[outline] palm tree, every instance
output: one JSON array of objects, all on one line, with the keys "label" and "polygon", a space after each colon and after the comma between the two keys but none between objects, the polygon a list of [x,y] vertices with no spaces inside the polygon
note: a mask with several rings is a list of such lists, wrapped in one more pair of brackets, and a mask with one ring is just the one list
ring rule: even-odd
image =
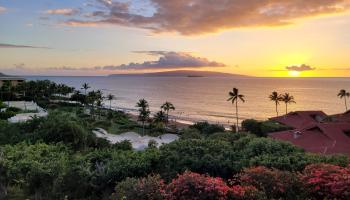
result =
[{"label": "palm tree", "polygon": [[6,91],[4,92],[7,93],[7,102],[9,108],[10,105],[10,101],[12,98],[12,94],[13,96],[12,91],[13,87],[12,82],[7,80],[6,82],[5,80],[1,88],[2,91]]},{"label": "palm tree", "polygon": [[237,121],[236,132],[238,132],[238,122],[239,124],[238,119],[239,121],[238,112],[238,102],[240,99],[243,103],[245,102],[244,95],[240,94],[238,89],[237,88],[233,88],[233,90],[229,92],[229,99],[226,101],[231,101],[233,105],[234,104],[235,104],[236,110],[236,119]]},{"label": "palm tree", "polygon": [[92,91],[88,93],[87,98],[87,102],[91,104],[91,108],[92,114],[91,116],[94,118],[95,110],[94,108],[96,103],[96,107],[100,108],[102,104],[103,103],[101,103],[103,99],[102,94],[103,93],[99,90],[96,91]]},{"label": "palm tree", "polygon": [[280,97],[282,97],[281,100],[282,101],[285,103],[286,107],[286,116],[288,113],[288,104],[295,103],[296,103],[293,96],[288,93],[285,93],[285,94]]},{"label": "palm tree", "polygon": [[275,108],[277,116],[279,115],[278,111],[278,107],[279,103],[282,99],[282,96],[275,91],[269,96],[269,98],[270,100],[274,102],[275,102]]},{"label": "palm tree", "polygon": [[107,100],[109,100],[110,106],[110,110],[112,110],[112,100],[115,100],[116,99],[114,95],[110,94],[107,96]]},{"label": "palm tree", "polygon": [[143,131],[143,135],[144,133],[144,129],[145,123],[149,118],[150,113],[149,109],[149,105],[147,101],[145,99],[141,99],[137,102],[136,107],[140,108],[138,109],[139,112],[138,121],[141,121],[142,123]]},{"label": "palm tree", "polygon": [[96,98],[97,95],[95,91],[92,91],[88,93],[86,97],[85,95],[86,100],[85,101],[87,105],[91,104],[91,117],[94,118],[94,106],[96,99]]},{"label": "palm tree", "polygon": [[87,94],[87,90],[91,88],[88,83],[85,83],[83,84],[81,89],[84,89],[84,94],[86,95]]},{"label": "palm tree", "polygon": [[343,98],[344,98],[346,111],[348,110],[347,103],[347,98],[349,98],[350,97],[350,93],[348,92],[344,89],[343,89],[341,90],[340,90],[337,96],[342,99]]},{"label": "palm tree", "polygon": [[166,101],[161,107],[161,109],[165,111],[166,113],[166,123],[168,123],[169,119],[169,111],[171,110],[175,110],[175,106],[170,102]]},{"label": "palm tree", "polygon": [[163,112],[165,111],[160,110],[162,111],[157,112],[154,117],[154,122],[162,123],[166,123],[167,122],[167,118],[165,113]]}]

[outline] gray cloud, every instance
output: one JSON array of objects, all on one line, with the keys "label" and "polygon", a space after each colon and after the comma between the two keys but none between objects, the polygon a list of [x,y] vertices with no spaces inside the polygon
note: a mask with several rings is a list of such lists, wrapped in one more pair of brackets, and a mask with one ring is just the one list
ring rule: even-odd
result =
[{"label": "gray cloud", "polygon": [[311,66],[304,64],[303,64],[299,66],[293,65],[295,66],[288,66],[287,65],[286,70],[291,71],[301,71],[299,72],[306,71],[311,71],[316,69],[317,68],[312,68]]},{"label": "gray cloud", "polygon": [[208,59],[199,57],[195,57],[185,52],[179,52],[157,51],[137,51],[134,53],[143,53],[155,56],[161,56],[157,61],[146,61],[142,63],[134,63],[124,64],[117,66],[106,66],[102,69],[109,70],[134,70],[155,69],[166,69],[187,68],[191,68],[214,67],[223,67],[227,65],[213,61],[209,61]]},{"label": "gray cloud", "polygon": [[14,64],[14,67],[17,69],[26,69],[25,64],[23,63],[17,63],[19,64]]},{"label": "gray cloud", "polygon": [[160,56],[158,60],[154,61],[146,61],[142,63],[132,63],[119,65],[101,66],[91,67],[93,68],[82,67],[78,68],[74,67],[67,67],[67,66],[55,68],[47,68],[47,70],[148,70],[171,69],[192,68],[215,67],[225,67],[225,64],[213,61],[209,61],[208,59],[199,57],[195,57],[186,52],[180,52],[158,51],[136,51],[133,53],[139,53],[146,54],[154,56]]},{"label": "gray cloud", "polygon": [[18,45],[12,44],[0,43],[0,48],[28,48],[43,49],[51,49],[47,47],[45,47],[32,46],[26,45]]},{"label": "gray cloud", "polygon": [[66,25],[75,26],[96,26],[105,24],[109,24],[134,27],[148,29],[154,32],[177,32],[184,35],[195,35],[216,32],[226,29],[242,28],[247,27],[278,26],[293,24],[296,19],[305,18],[348,11],[350,7],[350,0],[309,0],[305,1],[299,0],[190,0],[151,0],[149,5],[145,7],[149,10],[143,11],[137,11],[133,10],[131,4],[137,0],[130,0],[128,4],[117,0],[95,0],[96,4],[95,6],[96,10],[85,15],[90,17],[79,19],[71,19],[65,22]]}]

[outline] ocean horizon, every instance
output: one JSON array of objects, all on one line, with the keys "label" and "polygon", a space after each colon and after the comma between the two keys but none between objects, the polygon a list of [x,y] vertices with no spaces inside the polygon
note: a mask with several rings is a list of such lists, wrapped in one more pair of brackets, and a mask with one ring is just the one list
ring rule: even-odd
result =
[{"label": "ocean horizon", "polygon": [[[105,96],[109,94],[115,95],[117,99],[112,102],[112,107],[132,113],[136,113],[135,105],[138,100],[144,98],[149,102],[151,112],[154,113],[160,110],[160,106],[166,101],[172,102],[175,106],[176,110],[170,113],[171,116],[186,123],[201,121],[205,121],[227,125],[231,125],[235,123],[235,112],[234,107],[228,100],[228,92],[234,87],[239,88],[241,93],[245,95],[246,103],[239,103],[239,115],[240,121],[252,118],[260,120],[265,120],[276,115],[274,102],[271,102],[268,98],[272,91],[276,91],[280,93],[289,93],[295,97],[296,104],[292,104],[288,105],[288,112],[294,111],[311,110],[321,110],[329,114],[334,114],[341,113],[345,111],[344,101],[336,97],[339,90],[345,88],[350,85],[350,78],[275,78],[253,77],[194,77],[131,77],[85,76],[27,76],[27,80],[50,80],[58,83],[62,83],[80,89],[83,83],[87,83],[91,86],[91,90],[101,90]],[[285,114],[285,105],[281,103],[279,106],[279,114]],[[107,106],[110,102],[105,102]]]}]

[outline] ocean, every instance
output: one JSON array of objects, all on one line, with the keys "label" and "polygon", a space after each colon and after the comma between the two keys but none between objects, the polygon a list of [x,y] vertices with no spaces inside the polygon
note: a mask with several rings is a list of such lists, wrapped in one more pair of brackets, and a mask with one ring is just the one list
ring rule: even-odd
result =
[{"label": "ocean", "polygon": [[[344,89],[350,90],[350,78],[235,78],[213,77],[101,77],[30,77],[27,79],[38,80],[47,79],[59,83],[63,83],[76,88],[80,90],[82,83],[88,83],[92,88],[89,90],[94,90],[101,89],[105,95],[112,93],[118,98],[112,102],[112,106],[132,113],[136,112],[135,104],[139,99],[144,98],[150,103],[150,109],[153,113],[159,111],[162,104],[166,101],[170,101],[175,105],[176,110],[170,113],[172,117],[185,122],[208,121],[212,123],[218,123],[226,125],[235,123],[235,107],[227,99],[229,98],[228,93],[234,87],[239,88],[240,93],[245,95],[245,103],[239,102],[239,116],[240,120],[254,118],[254,119],[263,120],[276,116],[274,103],[269,100],[268,96],[274,91],[281,93],[287,92],[295,97],[296,104],[292,104],[288,105],[289,111],[312,110],[322,110],[328,114],[334,114],[344,112],[345,110],[344,100],[337,97],[339,90]],[[285,113],[285,105],[281,103],[279,107],[280,114]],[[110,102],[105,102],[107,106]]]}]

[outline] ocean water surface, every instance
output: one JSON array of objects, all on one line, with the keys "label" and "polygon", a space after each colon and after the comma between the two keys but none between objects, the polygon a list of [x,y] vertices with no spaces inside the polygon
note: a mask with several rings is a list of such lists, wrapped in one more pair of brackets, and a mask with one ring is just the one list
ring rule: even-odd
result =
[{"label": "ocean water surface", "polygon": [[[101,89],[105,95],[112,93],[118,98],[112,102],[112,107],[132,112],[136,112],[135,104],[139,99],[144,98],[148,101],[152,112],[157,112],[164,101],[171,101],[175,106],[177,110],[171,112],[172,117],[179,120],[191,122],[200,121],[208,121],[212,123],[231,124],[235,123],[235,108],[228,100],[228,92],[234,87],[239,88],[240,92],[245,95],[245,103],[239,102],[239,116],[240,120],[251,118],[262,120],[276,115],[274,103],[268,99],[269,94],[274,91],[281,93],[287,92],[295,97],[296,104],[288,105],[288,111],[311,110],[322,110],[328,114],[333,114],[340,113],[345,111],[344,100],[338,99],[337,94],[340,89],[345,89],[350,90],[350,78],[234,78],[212,77],[129,77],[30,77],[27,79],[38,80],[46,79],[66,84],[80,90],[82,83],[88,83],[92,88],[89,90],[94,90]],[[285,105],[281,103],[278,110],[281,114],[285,113]]]}]

